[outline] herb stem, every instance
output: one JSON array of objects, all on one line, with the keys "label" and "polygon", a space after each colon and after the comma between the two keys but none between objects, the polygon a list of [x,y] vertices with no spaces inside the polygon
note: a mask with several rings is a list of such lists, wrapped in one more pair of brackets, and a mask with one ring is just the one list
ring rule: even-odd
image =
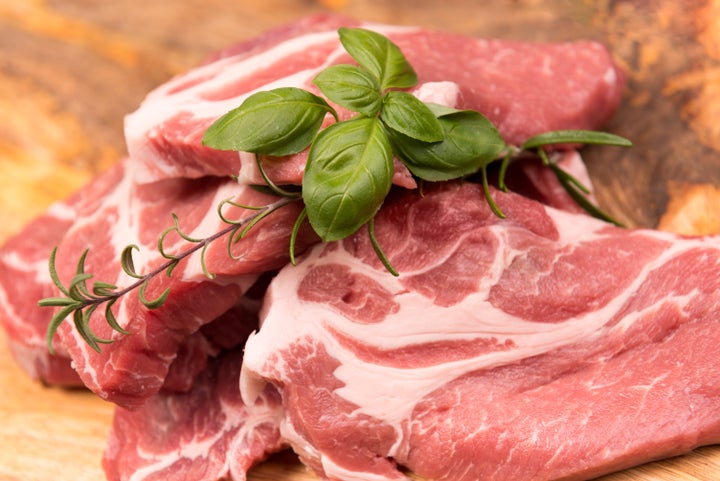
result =
[{"label": "herb stem", "polygon": [[199,240],[191,247],[185,250],[141,277],[135,282],[120,290],[114,291],[112,295],[105,296],[104,298],[98,298],[96,303],[101,303],[110,300],[115,297],[120,297],[138,288],[145,282],[156,277],[169,269],[176,264],[199,250],[204,249],[210,244],[220,238],[225,236],[260,217],[296,201],[296,198],[283,198],[273,203],[259,208],[255,214],[234,224],[229,225],[208,237]]}]

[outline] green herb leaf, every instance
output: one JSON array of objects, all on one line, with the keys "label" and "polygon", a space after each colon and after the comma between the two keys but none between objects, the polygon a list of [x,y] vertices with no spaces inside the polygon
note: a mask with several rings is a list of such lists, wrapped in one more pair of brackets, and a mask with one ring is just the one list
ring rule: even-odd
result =
[{"label": "green herb leaf", "polygon": [[297,236],[303,223],[307,217],[307,212],[304,206],[294,223],[292,230],[289,244],[289,253],[290,261],[292,265],[296,265],[296,261],[295,248],[296,244]]},{"label": "green herb leaf", "polygon": [[394,268],[382,249],[382,248],[375,234],[375,228],[374,217],[369,220],[367,224],[368,228],[368,234],[371,244],[376,255],[380,261],[389,273],[396,277],[400,276],[395,268]]},{"label": "green herb leaf", "polygon": [[385,129],[377,118],[364,117],[334,124],[321,132],[311,147],[304,175],[302,192],[309,220],[313,228],[323,241],[339,240],[350,235],[374,216],[390,189],[393,172],[392,151]]},{"label": "green herb leaf", "polygon": [[[54,349],[52,345],[52,340],[60,325],[66,318],[76,312],[81,304],[80,302],[74,302],[76,303],[66,305],[66,306],[56,312],[52,318],[46,334],[46,343],[50,354],[54,355]],[[53,304],[48,304],[48,306],[56,306]],[[44,304],[38,304],[42,306]]]},{"label": "green herb leaf", "polygon": [[97,297],[111,297],[113,294],[115,289],[117,289],[117,286],[113,284],[99,281],[93,283],[92,293]]},{"label": "green herb leaf", "polygon": [[85,283],[87,280],[93,277],[92,274],[82,272],[75,275],[71,280],[68,289],[70,299],[71,298],[82,302],[89,297],[87,287]]},{"label": "green herb leaf", "polygon": [[126,330],[121,326],[120,326],[112,310],[113,306],[117,300],[117,298],[114,298],[107,302],[105,309],[105,314],[106,320],[112,329],[120,333],[126,335],[130,332]]},{"label": "green herb leaf", "polygon": [[121,266],[124,272],[128,275],[134,278],[141,278],[144,277],[136,272],[132,255],[133,250],[139,250],[139,246],[132,244],[127,246],[122,250],[120,258]]},{"label": "green herb leaf", "polygon": [[361,113],[367,116],[375,116],[379,112],[382,99],[382,92],[377,79],[367,71],[356,66],[350,65],[334,65],[324,70],[314,78],[314,82],[326,97],[332,101],[352,111]]},{"label": "green herb leaf", "polygon": [[452,114],[460,112],[460,110],[450,107],[444,105],[431,102],[425,102],[425,104],[436,117],[441,117]]},{"label": "green herb leaf", "polygon": [[170,287],[166,288],[157,298],[151,300],[147,299],[146,294],[146,290],[148,286],[148,280],[145,280],[140,287],[138,295],[140,301],[143,305],[149,309],[155,309],[162,306],[165,302],[170,292]]},{"label": "green herb leaf", "polygon": [[81,336],[90,347],[97,352],[101,351],[97,343],[109,343],[113,340],[100,338],[92,332],[89,326],[90,318],[98,304],[90,306],[86,311],[77,310],[73,312],[73,319],[76,329]]},{"label": "green herb leaf", "polygon": [[54,285],[59,289],[61,293],[68,297],[69,297],[69,293],[60,280],[57,273],[56,264],[56,257],[58,249],[56,245],[52,250],[49,259],[48,268],[51,279]]},{"label": "green herb leaf", "polygon": [[589,214],[597,218],[616,225],[622,227],[622,224],[590,201],[586,196],[587,195],[586,188],[570,175],[552,162],[549,166],[556,176],[560,184],[576,203],[581,207]]},{"label": "green herb leaf", "polygon": [[419,178],[430,181],[439,181],[457,178],[476,172],[495,160],[507,146],[497,130],[489,120],[477,111],[457,111],[441,116],[438,120],[444,132],[444,141],[431,144],[419,142],[406,136],[391,132],[391,140],[399,156],[411,172]]},{"label": "green herb leaf", "polygon": [[340,41],[349,54],[363,67],[378,79],[382,90],[390,88],[408,88],[414,86],[417,82],[417,75],[398,47],[386,37],[378,33],[369,30],[358,28],[349,28],[341,27],[339,31]]},{"label": "green herb leaf", "polygon": [[59,307],[75,305],[79,305],[81,303],[74,299],[67,297],[48,297],[50,298],[45,298],[38,301],[38,306],[43,307]]},{"label": "green herb leaf", "polygon": [[295,197],[299,199],[300,195],[299,191],[294,191],[289,189],[297,188],[297,186],[291,186],[288,188],[282,188],[276,184],[270,179],[265,170],[262,164],[261,157],[256,154],[255,156],[256,164],[261,175],[266,185],[261,187],[266,187],[270,193],[278,196],[287,197]]},{"label": "green herb leaf", "polygon": [[244,151],[276,156],[282,156],[297,153],[308,147],[320,128],[326,114],[337,115],[325,100],[307,91],[292,87],[285,87],[267,91],[259,92],[248,97],[240,106],[217,119],[206,131],[203,137],[203,145],[222,150]]},{"label": "green herb leaf", "polygon": [[522,150],[526,150],[533,149],[545,146],[571,143],[605,145],[628,147],[632,146],[632,142],[627,139],[620,136],[604,132],[581,130],[559,130],[536,135],[525,141],[521,147]]},{"label": "green herb leaf", "polygon": [[382,110],[380,117],[389,128],[414,139],[429,143],[442,141],[444,137],[443,129],[436,117],[427,105],[411,94],[398,91],[389,91],[384,95]]}]

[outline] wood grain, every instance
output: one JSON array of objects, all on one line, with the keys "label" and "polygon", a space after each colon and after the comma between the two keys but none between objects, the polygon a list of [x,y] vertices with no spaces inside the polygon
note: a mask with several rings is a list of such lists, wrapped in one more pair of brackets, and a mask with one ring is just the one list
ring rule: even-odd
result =
[{"label": "wood grain", "polygon": [[[94,2],[90,0],[0,0],[0,150],[0,244],[55,200],[62,198],[125,155],[122,127],[123,116],[134,109],[149,90],[171,76],[193,66],[212,51],[308,13],[333,11],[373,21],[422,25],[479,36],[541,40],[596,39],[608,43],[629,75],[625,101],[609,128],[634,140],[634,150],[588,149],[585,154],[602,205],[629,225],[718,232],[720,169],[720,107],[720,0],[655,1],[501,0],[484,1],[385,0],[249,0],[241,3],[223,0]],[[69,480],[104,480],[100,464],[113,407],[86,392],[47,388],[28,379],[13,362],[7,350],[0,348],[0,481]],[[682,456],[603,477],[601,481],[708,481],[720,479],[720,448],[713,445]],[[283,453],[252,470],[250,480],[310,481],[316,478],[302,467],[291,453]],[[0,346],[4,346],[4,334],[0,332]]]}]

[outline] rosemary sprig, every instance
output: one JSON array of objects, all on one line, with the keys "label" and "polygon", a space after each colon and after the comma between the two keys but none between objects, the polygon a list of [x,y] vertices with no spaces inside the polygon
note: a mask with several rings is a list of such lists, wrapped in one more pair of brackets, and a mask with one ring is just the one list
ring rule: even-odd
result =
[{"label": "rosemary sprig", "polygon": [[[100,352],[100,344],[109,343],[113,340],[98,337],[89,326],[91,315],[104,304],[105,318],[112,329],[122,334],[129,334],[118,322],[112,308],[119,299],[137,289],[140,302],[149,309],[156,309],[164,304],[170,292],[169,287],[154,299],[148,299],[145,294],[150,281],[163,273],[170,277],[176,267],[180,262],[196,252],[201,251],[200,260],[204,275],[211,279],[216,275],[207,268],[205,260],[205,253],[208,246],[224,236],[228,236],[228,253],[232,257],[231,248],[246,232],[248,227],[254,225],[268,215],[289,204],[298,200],[297,196],[287,196],[271,204],[259,207],[237,204],[226,198],[218,207],[218,215],[228,226],[207,237],[200,239],[191,237],[180,230],[178,217],[172,213],[174,225],[163,232],[158,241],[158,252],[167,260],[145,274],[137,274],[132,255],[133,251],[139,249],[137,245],[128,245],[122,251],[120,260],[123,271],[137,280],[122,289],[107,282],[94,281],[91,287],[87,285],[94,275],[85,272],[85,264],[88,250],[84,251],[77,264],[75,274],[66,287],[60,279],[56,267],[57,246],[52,250],[49,260],[49,270],[52,281],[63,296],[46,298],[39,301],[38,306],[59,308],[52,318],[47,331],[46,340],[50,354],[54,353],[52,340],[58,328],[66,318],[72,316],[75,327],[81,336],[95,351]],[[166,237],[173,232],[192,245],[178,254],[170,254],[166,252],[164,245]],[[222,213],[222,209],[226,204],[256,210],[256,214],[240,220],[229,219]]]}]

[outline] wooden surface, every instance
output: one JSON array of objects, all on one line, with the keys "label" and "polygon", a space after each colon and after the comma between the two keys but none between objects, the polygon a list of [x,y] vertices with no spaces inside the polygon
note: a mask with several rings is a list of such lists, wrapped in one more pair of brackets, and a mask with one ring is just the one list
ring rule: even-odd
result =
[{"label": "wooden surface", "polygon": [[[598,39],[609,45],[629,75],[624,105],[608,128],[631,138],[637,146],[631,150],[589,149],[585,155],[602,205],[627,224],[693,232],[720,232],[720,121],[720,68],[720,2],[716,0],[600,1],[560,0],[451,1],[419,0],[251,0],[242,2],[222,0],[164,1],[0,0],[0,243],[55,200],[64,197],[125,154],[122,131],[123,115],[134,110],[147,91],[175,74],[191,67],[212,51],[313,11],[334,11],[373,21],[422,25],[475,35],[537,40]],[[105,479],[99,465],[113,408],[88,393],[47,388],[30,381],[15,365],[4,347],[4,334],[0,333],[0,481],[64,480],[85,481]],[[605,481],[710,481],[720,479],[720,447],[707,447],[682,457],[651,464],[601,478]],[[251,471],[250,480],[306,481],[316,479],[286,453]]]}]

